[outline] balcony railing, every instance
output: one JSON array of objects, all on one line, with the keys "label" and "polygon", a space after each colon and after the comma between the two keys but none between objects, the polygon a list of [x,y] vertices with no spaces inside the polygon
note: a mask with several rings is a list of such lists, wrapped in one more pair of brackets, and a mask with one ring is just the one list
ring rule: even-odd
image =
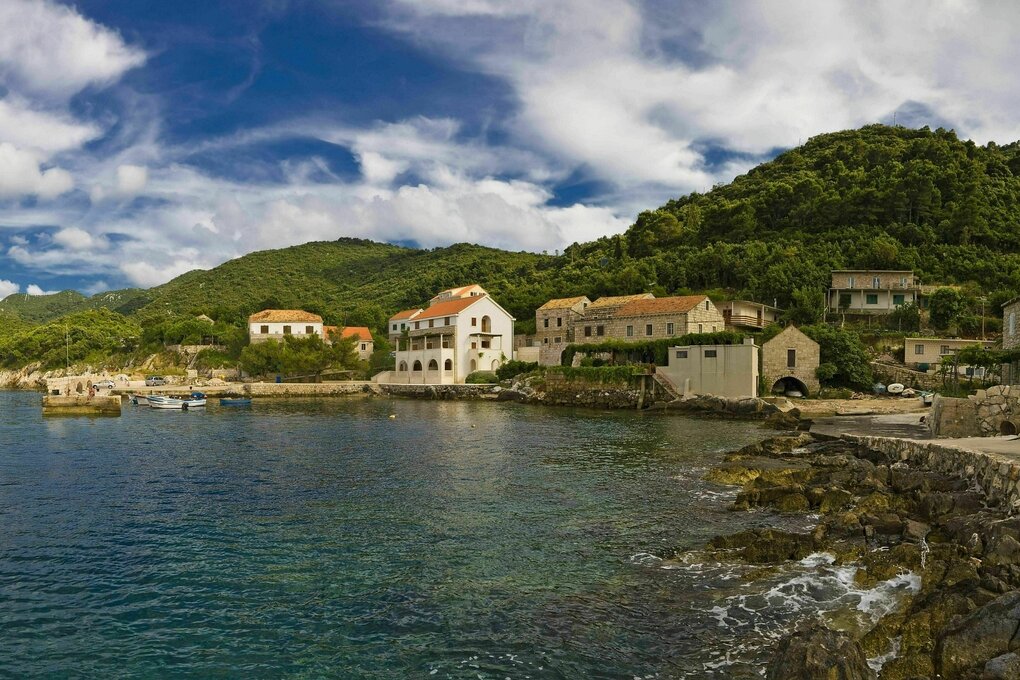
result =
[{"label": "balcony railing", "polygon": [[755,316],[727,313],[724,312],[724,320],[731,325],[758,328],[764,328],[775,321],[766,319]]}]

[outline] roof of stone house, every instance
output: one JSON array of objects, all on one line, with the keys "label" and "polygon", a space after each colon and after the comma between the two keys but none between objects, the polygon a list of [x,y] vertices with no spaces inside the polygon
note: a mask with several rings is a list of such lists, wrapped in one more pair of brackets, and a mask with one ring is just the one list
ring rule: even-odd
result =
[{"label": "roof of stone house", "polygon": [[322,317],[316,314],[302,310],[268,309],[252,314],[249,318],[249,322],[305,322],[322,323]]},{"label": "roof of stone house", "polygon": [[588,307],[588,310],[597,309],[606,307],[621,306],[633,301],[647,299],[653,299],[654,297],[650,292],[641,294],[624,296],[613,296],[601,297],[592,302]]},{"label": "roof of stone house", "polygon": [[615,313],[614,317],[636,317],[650,315],[677,313],[685,313],[690,311],[702,302],[709,299],[704,295],[696,295],[692,296],[684,296],[660,298],[654,298],[633,300],[622,307]]},{"label": "roof of stone house", "polygon": [[341,338],[355,337],[362,341],[371,342],[373,339],[370,330],[366,327],[356,327],[346,326],[341,332]]},{"label": "roof of stone house", "polygon": [[1020,296],[1019,296],[1012,298],[1003,303],[1001,306],[1003,308],[1007,307],[1019,301],[1020,301]]},{"label": "roof of stone house", "polygon": [[762,344],[763,347],[775,341],[783,336],[791,333],[795,333],[805,338],[816,345],[819,344],[794,325],[788,325],[774,337]]},{"label": "roof of stone house", "polygon": [[471,284],[444,290],[433,296],[432,301],[442,297],[457,298],[467,297],[472,290],[477,289],[482,294],[486,294],[486,291],[477,284]]},{"label": "roof of stone house", "polygon": [[415,308],[401,311],[390,317],[390,320],[400,320],[412,318],[423,310],[420,308]]},{"label": "roof of stone house", "polygon": [[475,296],[466,298],[457,298],[436,303],[423,311],[419,316],[415,317],[415,321],[446,316],[450,316],[458,313],[487,296]]},{"label": "roof of stone house", "polygon": [[588,299],[586,296],[578,296],[576,297],[558,299],[551,299],[537,309],[541,310],[568,309]]}]

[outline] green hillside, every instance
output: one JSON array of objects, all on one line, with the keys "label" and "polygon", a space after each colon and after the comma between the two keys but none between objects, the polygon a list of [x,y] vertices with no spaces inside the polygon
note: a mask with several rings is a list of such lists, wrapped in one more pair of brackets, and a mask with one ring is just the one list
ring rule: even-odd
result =
[{"label": "green hillside", "polygon": [[11,296],[0,302],[0,315],[37,325],[69,313],[104,308],[126,316],[143,329],[143,338],[178,337],[180,320],[203,314],[239,328],[247,314],[266,307],[298,307],[321,313],[331,325],[367,325],[380,334],[390,313],[426,302],[438,289],[479,282],[519,320],[519,330],[528,331],[536,308],[551,297],[581,295],[596,296],[650,291],[660,295],[704,291],[716,297],[737,297],[777,303],[803,324],[818,321],[832,268],[910,268],[926,283],[961,283],[968,314],[974,315],[979,294],[988,295],[987,309],[994,322],[996,304],[1020,291],[1020,144],[980,146],[958,139],[952,131],[870,126],[861,129],[820,135],[708,193],[683,196],[642,214],[625,234],[570,246],[559,256],[504,251],[468,244],[422,250],[347,238],[249,254],[207,271],[192,271],[150,291],[123,290],[87,298],[69,290],[53,296]]}]

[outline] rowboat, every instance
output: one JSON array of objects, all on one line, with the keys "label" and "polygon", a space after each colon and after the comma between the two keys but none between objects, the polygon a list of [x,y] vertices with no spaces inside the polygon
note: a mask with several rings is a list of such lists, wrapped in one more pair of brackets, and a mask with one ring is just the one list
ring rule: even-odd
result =
[{"label": "rowboat", "polygon": [[220,398],[220,406],[250,406],[252,402],[252,398]]},{"label": "rowboat", "polygon": [[199,392],[192,392],[189,398],[185,399],[174,397],[151,395],[148,397],[149,407],[157,409],[170,409],[187,410],[191,408],[205,407],[208,402],[204,394]]}]

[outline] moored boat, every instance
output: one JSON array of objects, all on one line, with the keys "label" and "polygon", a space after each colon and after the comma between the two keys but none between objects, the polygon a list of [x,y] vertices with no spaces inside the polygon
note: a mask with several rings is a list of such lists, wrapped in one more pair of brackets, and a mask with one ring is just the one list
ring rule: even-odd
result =
[{"label": "moored boat", "polygon": [[192,392],[189,398],[183,399],[179,397],[161,396],[151,395],[148,397],[149,407],[157,409],[172,409],[187,410],[191,408],[205,407],[207,403],[206,396],[200,392]]},{"label": "moored boat", "polygon": [[134,405],[148,405],[149,401],[149,397],[145,396],[146,395],[130,394],[129,399],[130,403]]}]

